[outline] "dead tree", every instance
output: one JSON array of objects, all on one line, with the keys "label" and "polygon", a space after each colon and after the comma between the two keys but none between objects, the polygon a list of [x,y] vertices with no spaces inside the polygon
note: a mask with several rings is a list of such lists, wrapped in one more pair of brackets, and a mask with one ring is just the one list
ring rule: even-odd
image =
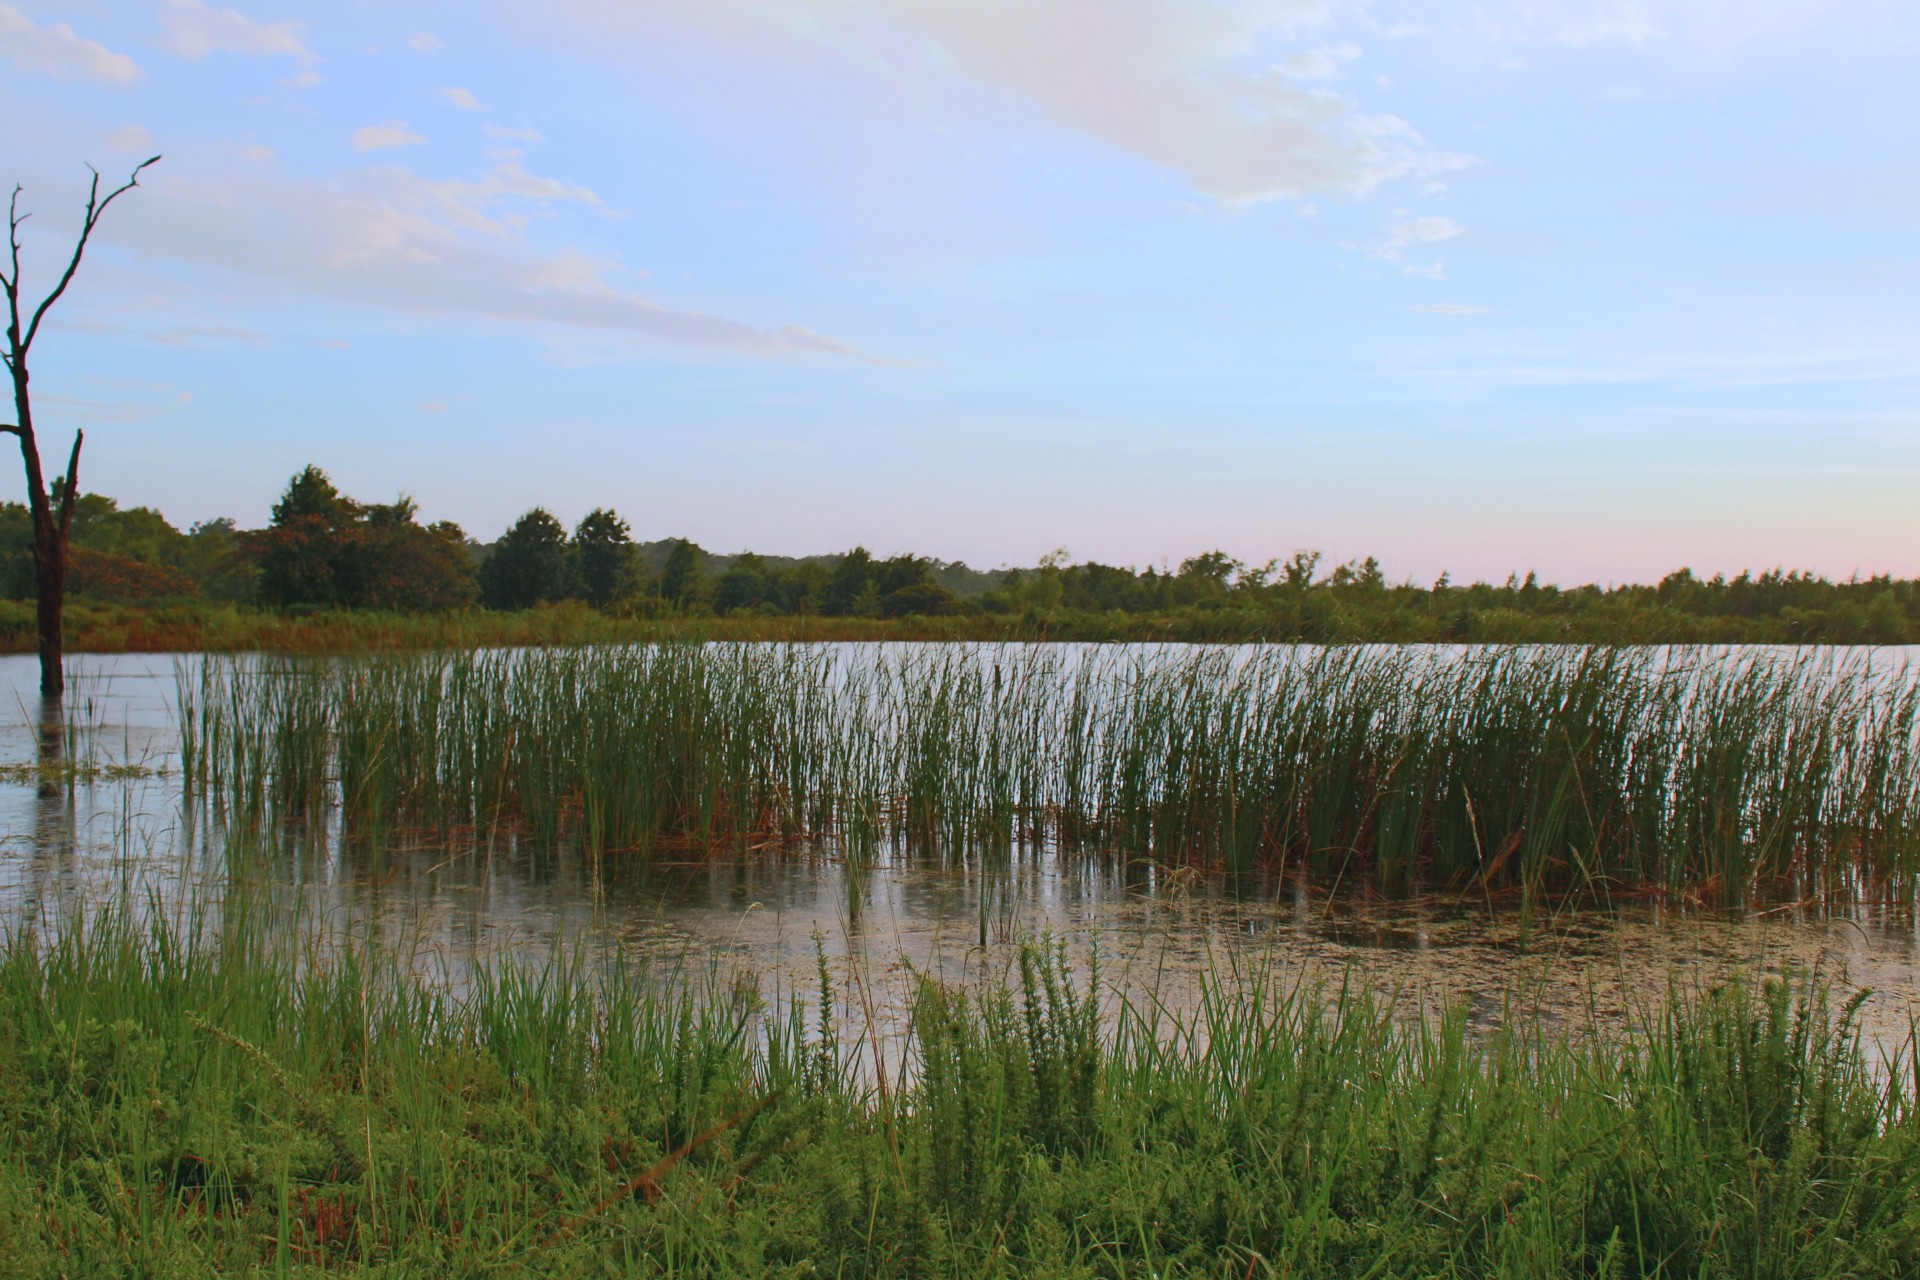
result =
[{"label": "dead tree", "polygon": [[18,212],[21,187],[15,186],[9,206],[10,273],[0,273],[8,307],[7,347],[0,355],[11,375],[16,422],[0,424],[0,431],[18,436],[28,492],[37,595],[38,635],[42,695],[57,697],[63,693],[63,606],[68,564],[68,539],[78,488],[77,473],[84,433],[77,430],[63,481],[57,482],[58,510],[54,508],[43,471],[30,402],[28,355],[47,313],[71,285],[91,237],[105,211],[120,195],[137,186],[140,173],[160,159],[157,155],[136,167],[126,182],[101,198],[99,173],[94,171],[82,225],[72,255],[56,285],[23,322],[20,294],[20,227],[29,215]]}]

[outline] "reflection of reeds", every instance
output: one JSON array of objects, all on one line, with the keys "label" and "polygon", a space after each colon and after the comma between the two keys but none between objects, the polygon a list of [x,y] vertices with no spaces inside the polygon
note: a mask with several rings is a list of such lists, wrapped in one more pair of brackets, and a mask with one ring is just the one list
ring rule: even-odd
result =
[{"label": "reflection of reeds", "polygon": [[1920,694],[1906,672],[1811,652],[1532,648],[1088,650],[985,646],[670,645],[515,652],[485,651],[325,660],[209,658],[180,680],[187,776],[231,820],[282,820],[338,806],[350,831],[513,829],[547,841],[565,836],[591,852],[833,835],[857,852],[887,841],[949,850],[1029,841],[1236,869],[1263,863],[1330,880],[1503,889],[1657,888],[1734,902],[1774,891],[1912,894],[1920,867]]},{"label": "reflection of reeds", "polygon": [[416,976],[394,955],[347,945],[305,950],[283,919],[228,901],[220,924],[187,937],[113,909],[38,941],[16,935],[0,947],[0,1223],[9,1275],[382,1271],[404,1275],[1291,1276],[1905,1276],[1920,1270],[1920,1133],[1911,1057],[1876,1075],[1851,1022],[1813,986],[1731,987],[1680,996],[1621,1025],[1568,1036],[1525,1018],[1478,1037],[1459,1011],[1423,1017],[1363,993],[1216,975],[1193,1013],[1124,1003],[1103,1017],[1097,979],[1071,973],[1059,953],[1027,947],[1013,975],[964,988],[919,981],[901,1070],[866,1077],[824,964],[820,1006],[770,1016],[749,984],[668,985],[569,956],[480,970],[457,996]]}]

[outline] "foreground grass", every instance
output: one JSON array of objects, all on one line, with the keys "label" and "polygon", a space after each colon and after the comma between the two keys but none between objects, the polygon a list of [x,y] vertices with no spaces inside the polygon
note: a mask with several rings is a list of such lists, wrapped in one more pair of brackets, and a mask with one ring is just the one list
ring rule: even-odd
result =
[{"label": "foreground grass", "polygon": [[1730,989],[1683,998],[1610,1037],[1528,1028],[1480,1042],[1459,1017],[1404,1018],[1362,995],[1222,982],[1186,1020],[1136,1009],[1107,1020],[1057,958],[1031,949],[1002,985],[918,988],[906,1066],[890,1061],[878,1086],[867,1051],[839,1052],[834,988],[782,1019],[723,983],[677,993],[565,962],[488,971],[458,1000],[365,954],[295,965],[255,935],[196,940],[108,921],[50,943],[13,938],[0,961],[0,1274],[199,1277],[210,1274],[861,1276],[1819,1277],[1920,1275],[1920,1119],[1909,1069],[1870,1073],[1849,1021],[1812,988]]}]

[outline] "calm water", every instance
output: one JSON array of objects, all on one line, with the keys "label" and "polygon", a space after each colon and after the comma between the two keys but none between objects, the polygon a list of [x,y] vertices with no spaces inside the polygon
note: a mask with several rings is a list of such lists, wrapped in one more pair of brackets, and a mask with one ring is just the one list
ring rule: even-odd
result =
[{"label": "calm water", "polygon": [[[1180,1007],[1195,1000],[1203,973],[1238,982],[1352,977],[1426,1001],[1463,1000],[1482,1026],[1513,1014],[1572,1023],[1593,1012],[1612,1020],[1665,993],[1670,981],[1714,982],[1736,968],[1772,973],[1815,969],[1839,986],[1874,990],[1863,1011],[1870,1035],[1888,1047],[1903,1042],[1920,1008],[1920,934],[1911,908],[1797,906],[1734,914],[1680,911],[1644,902],[1525,916],[1510,903],[1430,897],[1393,901],[1309,894],[1259,878],[1231,881],[1113,860],[1061,859],[1042,849],[970,866],[884,855],[871,866],[849,866],[832,847],[778,855],[748,853],[681,863],[611,858],[595,872],[568,851],[511,843],[452,853],[438,848],[348,852],[326,839],[289,846],[270,873],[315,937],[379,938],[454,983],[477,960],[562,949],[646,959],[652,965],[751,971],[772,996],[814,986],[818,952],[881,1026],[894,1021],[913,972],[962,977],[1007,966],[1019,939],[1052,935],[1082,957],[1097,948],[1111,990]],[[76,913],[132,894],[177,915],[218,911],[227,865],[183,808],[174,757],[176,658],[131,655],[76,658],[63,723],[42,724],[32,658],[0,658],[0,928],[57,928]],[[75,786],[48,786],[34,773],[45,752],[92,763]]]}]

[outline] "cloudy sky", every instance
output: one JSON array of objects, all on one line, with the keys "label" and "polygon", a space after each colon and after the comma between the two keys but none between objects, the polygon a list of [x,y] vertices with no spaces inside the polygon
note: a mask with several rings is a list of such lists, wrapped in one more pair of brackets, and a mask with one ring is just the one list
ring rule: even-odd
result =
[{"label": "cloudy sky", "polygon": [[86,428],[88,486],[188,521],[226,514],[256,524],[292,470],[314,460],[366,499],[402,491],[486,539],[536,501],[568,519],[609,503],[645,538],[686,534],[719,551],[913,550],[991,567],[1067,547],[1075,558],[1155,564],[1216,546],[1253,562],[1307,547],[1381,558],[1390,574],[1617,580],[1781,564],[1829,572],[1920,574],[1920,14],[1909,0],[343,0],[0,0],[0,178],[25,185],[27,283],[45,285],[76,219],[89,160],[113,178],[156,151],[166,157],[111,214],[83,277],[36,349],[37,414],[47,437]]}]

